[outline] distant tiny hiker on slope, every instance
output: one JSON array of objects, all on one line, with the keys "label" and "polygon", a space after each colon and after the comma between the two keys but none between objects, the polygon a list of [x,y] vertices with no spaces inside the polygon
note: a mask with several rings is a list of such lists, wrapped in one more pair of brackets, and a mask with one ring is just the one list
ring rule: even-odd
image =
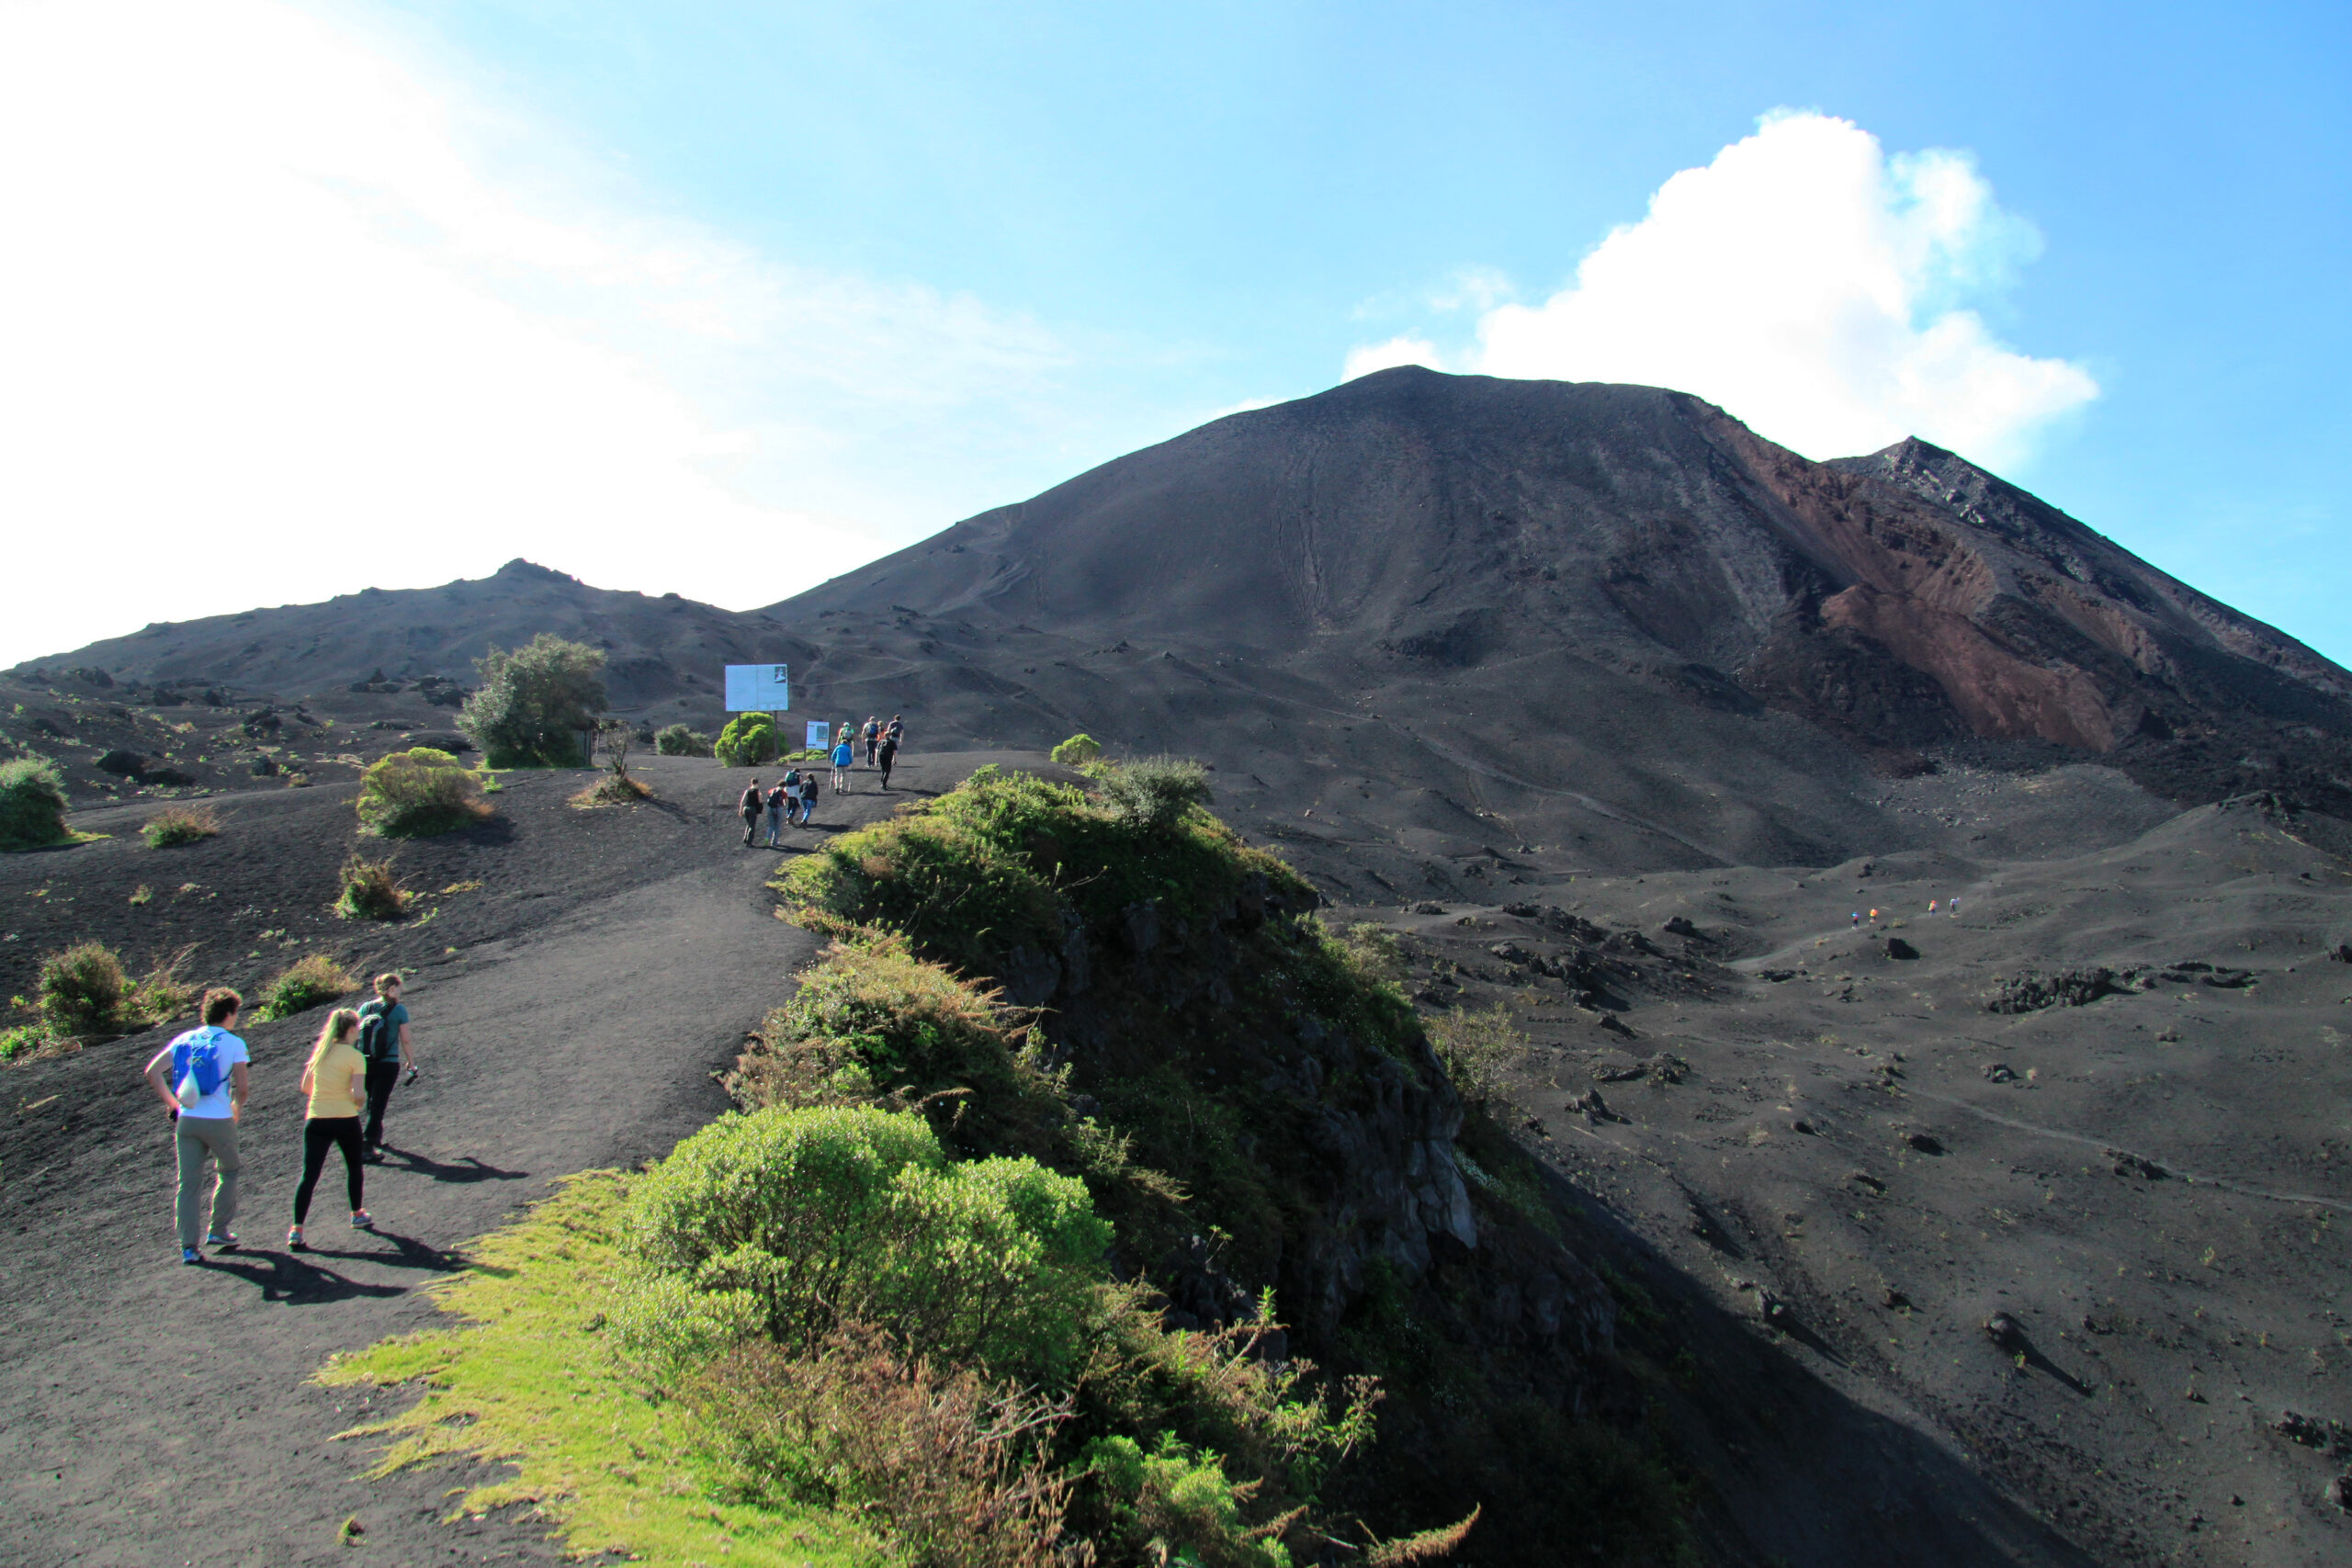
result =
[{"label": "distant tiny hiker on slope", "polygon": [[[239,1122],[249,1091],[250,1054],[245,1043],[233,1032],[243,1001],[235,990],[217,988],[207,991],[200,1003],[202,1024],[176,1037],[147,1062],[143,1074],[174,1119],[177,1166],[175,1216],[182,1264],[199,1264],[198,1239],[217,1249],[232,1249],[238,1242],[231,1228],[237,1212],[240,1177]],[[218,1172],[209,1228],[200,1232],[202,1166],[209,1154]]]}]

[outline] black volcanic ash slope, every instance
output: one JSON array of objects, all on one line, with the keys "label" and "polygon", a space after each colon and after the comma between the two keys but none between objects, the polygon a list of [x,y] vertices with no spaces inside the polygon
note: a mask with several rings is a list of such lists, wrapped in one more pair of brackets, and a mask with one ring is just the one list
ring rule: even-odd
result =
[{"label": "black volcanic ash slope", "polygon": [[[757,615],[605,591],[518,562],[489,580],[153,628],[54,660],[148,679],[199,676],[286,697],[336,689],[374,671],[466,678],[482,646],[550,629],[608,648],[616,704],[653,720],[715,724],[720,664],[787,659],[811,718],[908,713],[915,750],[1047,745],[1080,728],[1125,750],[1190,752],[1216,763],[1220,808],[1346,897],[1368,902],[1456,896],[1544,870],[1809,863],[1916,848],[2105,842],[2148,827],[2154,810],[2271,787],[2352,814],[2352,678],[2311,650],[2159,573],[2074,520],[1943,451],[1912,441],[1871,457],[1817,465],[1768,444],[1700,399],[1651,388],[1457,378],[1407,367],[1213,423],[990,513]],[[1958,763],[2007,780],[2075,763],[2067,811],[2045,793],[1970,783],[1970,810],[1894,779]]]}]

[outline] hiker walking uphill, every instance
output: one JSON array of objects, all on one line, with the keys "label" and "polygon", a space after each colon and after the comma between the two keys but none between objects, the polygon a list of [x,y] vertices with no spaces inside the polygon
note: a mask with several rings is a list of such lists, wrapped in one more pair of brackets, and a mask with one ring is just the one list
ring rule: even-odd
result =
[{"label": "hiker walking uphill", "polygon": [[854,762],[854,749],[849,736],[848,728],[844,727],[842,735],[831,752],[832,787],[836,794],[847,793],[850,772]]},{"label": "hiker walking uphill", "polygon": [[870,716],[862,729],[866,766],[875,766],[881,728],[876,716]]},{"label": "hiker walking uphill", "polygon": [[882,738],[877,753],[877,761],[880,775],[880,788],[887,792],[889,788],[889,779],[899,743],[895,722],[892,729]]},{"label": "hiker walking uphill", "polygon": [[363,1206],[364,1171],[361,1119],[368,1063],[356,1047],[362,1015],[356,1010],[337,1009],[322,1027],[302,1075],[299,1089],[308,1098],[302,1174],[293,1197],[292,1224],[286,1238],[290,1250],[306,1250],[304,1227],[312,1197],[330,1147],[341,1150],[352,1227],[370,1231],[374,1224]]},{"label": "hiker walking uphill", "polygon": [[744,822],[743,846],[748,848],[752,846],[754,836],[765,807],[758,778],[754,777],[739,799],[739,811]]},{"label": "hiker walking uphill", "polygon": [[766,847],[781,847],[783,831],[787,820],[787,793],[786,784],[781,781],[771,787],[765,797],[766,825]]},{"label": "hiker walking uphill", "polygon": [[366,1061],[367,1121],[363,1136],[364,1150],[369,1157],[381,1157],[384,1116],[393,1089],[399,1083],[404,1067],[413,1080],[416,1069],[408,1037],[409,1012],[401,1000],[404,986],[398,973],[386,973],[375,978],[376,998],[357,1010],[361,1021],[357,1049]]},{"label": "hiker walking uphill", "polygon": [[223,1250],[237,1246],[231,1227],[237,1213],[240,1178],[239,1121],[249,1092],[249,1049],[233,1032],[243,1001],[234,990],[217,988],[204,993],[198,1027],[182,1033],[147,1062],[143,1076],[173,1115],[177,1161],[175,1219],[182,1262],[192,1266],[202,1261],[198,1249],[202,1167],[209,1154],[218,1171],[209,1229],[201,1232],[204,1244]]}]

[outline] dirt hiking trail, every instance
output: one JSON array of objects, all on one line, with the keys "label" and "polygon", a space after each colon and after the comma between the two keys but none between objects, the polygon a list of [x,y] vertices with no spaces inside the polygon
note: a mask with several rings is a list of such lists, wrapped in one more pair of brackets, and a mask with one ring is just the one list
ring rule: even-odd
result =
[{"label": "dirt hiking trail", "polygon": [[[406,1403],[407,1392],[317,1388],[306,1380],[330,1354],[427,1326],[436,1314],[421,1288],[461,1267],[464,1247],[573,1172],[656,1157],[727,1106],[712,1074],[730,1064],[748,1029],[786,998],[816,940],[773,916],[775,851],[743,849],[732,799],[749,775],[700,759],[655,758],[639,771],[660,794],[648,807],[581,814],[562,803],[586,774],[515,775],[488,844],[509,897],[503,931],[457,946],[458,920],[394,939],[433,955],[408,987],[423,1076],[392,1099],[386,1159],[367,1171],[375,1235],[347,1227],[338,1161],[322,1177],[301,1255],[284,1247],[301,1152],[300,1064],[325,1012],[242,1029],[254,1052],[237,1248],[183,1268],[171,1234],[173,1154],[169,1121],[138,1077],[141,1065],[177,1027],[7,1070],[0,1146],[0,1229],[10,1253],[0,1280],[0,1562],[30,1564],[296,1563],[350,1560],[338,1528],[356,1514],[372,1562],[563,1561],[543,1521],[527,1516],[438,1522],[466,1474],[445,1469],[363,1482],[374,1445],[334,1442],[334,1434]],[[787,856],[957,780],[989,755],[906,761],[887,796],[861,772],[854,794],[823,797],[816,829],[788,832]],[[7,856],[0,889],[41,877],[53,889],[154,864],[129,831],[145,812],[132,807],[75,818],[117,839],[62,857]],[[265,830],[292,835],[279,792],[216,800],[244,871],[309,862],[313,845],[264,842]],[[326,903],[332,886],[285,889],[286,902]],[[431,864],[467,862],[466,846],[441,843]],[[317,790],[311,813],[350,810]]]}]

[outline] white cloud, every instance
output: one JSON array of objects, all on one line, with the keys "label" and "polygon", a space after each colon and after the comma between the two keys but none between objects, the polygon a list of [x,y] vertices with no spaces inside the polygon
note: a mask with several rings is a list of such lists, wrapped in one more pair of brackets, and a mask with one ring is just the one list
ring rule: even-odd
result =
[{"label": "white cloud", "polygon": [[[1656,192],[1645,220],[1615,230],[1579,264],[1572,284],[1538,305],[1503,304],[1480,316],[1475,346],[1454,367],[1500,376],[1645,383],[1685,389],[1715,401],[1767,436],[1815,458],[1865,452],[1915,434],[1996,467],[2017,462],[2052,421],[2098,396],[2097,383],[2075,363],[2024,355],[2000,344],[1966,301],[2006,284],[2040,244],[2030,226],[2002,211],[1966,153],[1938,150],[1888,158],[1874,137],[1844,120],[1810,113],[1776,113],[1704,167],[1677,173]],[[1349,375],[1406,360],[1430,345],[1400,339],[1350,354]]]},{"label": "white cloud", "polygon": [[1440,367],[1443,357],[1435,344],[1428,340],[1408,335],[1402,335],[1376,344],[1359,347],[1348,353],[1343,367],[1342,380],[1351,380],[1378,370],[1407,365],[1418,365],[1432,368]]},{"label": "white cloud", "polygon": [[613,586],[672,589],[740,606],[768,602],[872,556],[912,525],[946,520],[900,445],[948,408],[964,413],[946,455],[1001,445],[1035,413],[1023,397],[1064,355],[1037,323],[932,290],[794,270],[689,222],[642,214],[536,127],[503,117],[407,43],[266,0],[22,0],[0,8],[0,507],[9,519],[12,593],[0,664],[164,619],[484,572],[516,553]]}]

